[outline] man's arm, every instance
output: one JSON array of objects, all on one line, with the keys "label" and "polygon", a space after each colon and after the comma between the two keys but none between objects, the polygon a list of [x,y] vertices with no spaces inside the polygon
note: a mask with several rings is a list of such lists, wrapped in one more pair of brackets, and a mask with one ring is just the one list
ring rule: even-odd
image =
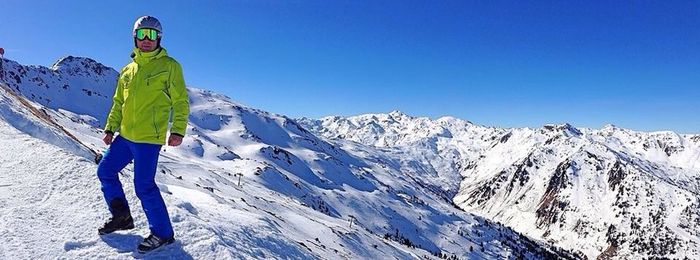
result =
[{"label": "man's arm", "polygon": [[105,133],[113,135],[115,132],[119,131],[122,118],[122,106],[124,102],[123,93],[124,83],[120,74],[114,96],[113,97],[113,103],[107,118],[107,122],[105,128]]},{"label": "man's arm", "polygon": [[170,128],[171,135],[179,135],[180,137],[184,137],[187,125],[189,112],[189,100],[180,63],[174,62],[172,64],[169,83],[169,92],[171,97],[173,112],[173,120],[171,130]]}]

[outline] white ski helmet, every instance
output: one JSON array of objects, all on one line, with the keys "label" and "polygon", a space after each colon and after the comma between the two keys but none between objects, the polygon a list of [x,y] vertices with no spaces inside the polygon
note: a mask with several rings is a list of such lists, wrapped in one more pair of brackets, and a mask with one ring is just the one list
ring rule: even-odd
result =
[{"label": "white ski helmet", "polygon": [[160,33],[162,33],[162,28],[161,24],[157,18],[150,16],[143,16],[139,18],[138,18],[134,24],[133,29],[133,33],[135,34],[137,29],[146,28],[154,29],[158,31],[160,36]]},{"label": "white ski helmet", "polygon": [[162,27],[161,24],[157,18],[150,16],[143,16],[139,18],[138,18],[134,24],[132,32],[134,39],[134,46],[136,47],[138,46],[136,40],[136,31],[137,29],[146,28],[154,29],[158,31],[157,40],[157,47],[160,48],[161,46]]}]

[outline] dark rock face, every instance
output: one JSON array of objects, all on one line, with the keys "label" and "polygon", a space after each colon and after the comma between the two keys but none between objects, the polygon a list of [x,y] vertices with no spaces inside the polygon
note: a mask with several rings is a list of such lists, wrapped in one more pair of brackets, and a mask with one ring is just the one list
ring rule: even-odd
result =
[{"label": "dark rock face", "polygon": [[618,161],[616,161],[614,165],[610,170],[608,173],[608,182],[610,186],[610,188],[614,191],[616,188],[623,181],[627,174],[624,168],[622,163]]},{"label": "dark rock face", "polygon": [[507,181],[507,171],[501,171],[497,176],[489,180],[482,184],[470,194],[468,202],[469,204],[482,205],[490,200],[497,192],[501,187],[505,181]]},{"label": "dark rock face", "polygon": [[697,135],[690,137],[690,140],[696,143],[700,143],[700,135]]},{"label": "dark rock face", "polygon": [[538,227],[543,227],[551,225],[561,220],[561,212],[568,206],[568,202],[561,200],[559,196],[560,191],[570,186],[568,174],[569,169],[575,170],[575,162],[566,160],[559,165],[550,179],[544,195],[540,200],[539,206],[536,211],[536,215],[538,219],[537,224]]}]

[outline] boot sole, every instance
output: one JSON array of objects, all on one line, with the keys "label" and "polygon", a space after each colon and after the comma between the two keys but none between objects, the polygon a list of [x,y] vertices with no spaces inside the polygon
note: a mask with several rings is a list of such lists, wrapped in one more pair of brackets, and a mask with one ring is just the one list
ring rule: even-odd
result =
[{"label": "boot sole", "polygon": [[117,231],[124,230],[130,230],[135,228],[134,224],[133,223],[129,225],[118,229],[113,230],[109,232],[105,232],[101,231],[98,230],[98,234],[101,235],[105,235],[110,234]]},{"label": "boot sole", "polygon": [[148,250],[145,251],[137,249],[138,253],[143,254],[144,254],[156,251],[165,247],[168,245],[173,244],[175,241],[175,239],[173,239],[155,248]]}]

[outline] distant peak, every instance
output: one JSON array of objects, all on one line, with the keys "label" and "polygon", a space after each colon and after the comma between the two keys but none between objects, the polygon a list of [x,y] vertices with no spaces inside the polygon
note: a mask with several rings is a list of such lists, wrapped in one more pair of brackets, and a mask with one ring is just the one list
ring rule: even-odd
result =
[{"label": "distant peak", "polygon": [[602,129],[607,130],[614,130],[619,128],[616,125],[612,124],[607,124],[605,125],[604,125]]},{"label": "distant peak", "polygon": [[70,65],[87,64],[98,64],[102,65],[100,63],[90,58],[86,57],[78,57],[69,55],[58,59],[51,67],[52,68],[53,68]]},{"label": "distant peak", "polygon": [[[318,120],[325,121],[336,121],[345,119],[346,118],[338,115],[332,115],[330,116],[325,116],[318,119]],[[317,120],[315,119],[309,119],[312,120]]]},{"label": "distant peak", "polygon": [[473,124],[471,121],[459,118],[452,116],[443,116],[441,117],[440,117],[435,121],[440,122],[451,122],[449,123],[456,122],[462,122],[466,124]]},{"label": "distant peak", "polygon": [[389,111],[389,115],[396,117],[400,117],[407,116],[407,115],[399,110],[394,110],[390,112]]},{"label": "distant peak", "polygon": [[99,75],[103,75],[107,72],[117,73],[115,70],[100,63],[90,58],[84,57],[78,57],[68,55],[70,56],[63,57],[57,60],[50,68],[51,70],[68,72],[74,75],[79,74],[93,73]]},{"label": "distant peak", "polygon": [[547,124],[543,126],[544,129],[552,131],[561,131],[567,134],[572,135],[581,135],[582,133],[580,130],[568,123],[563,123],[565,124]]}]

